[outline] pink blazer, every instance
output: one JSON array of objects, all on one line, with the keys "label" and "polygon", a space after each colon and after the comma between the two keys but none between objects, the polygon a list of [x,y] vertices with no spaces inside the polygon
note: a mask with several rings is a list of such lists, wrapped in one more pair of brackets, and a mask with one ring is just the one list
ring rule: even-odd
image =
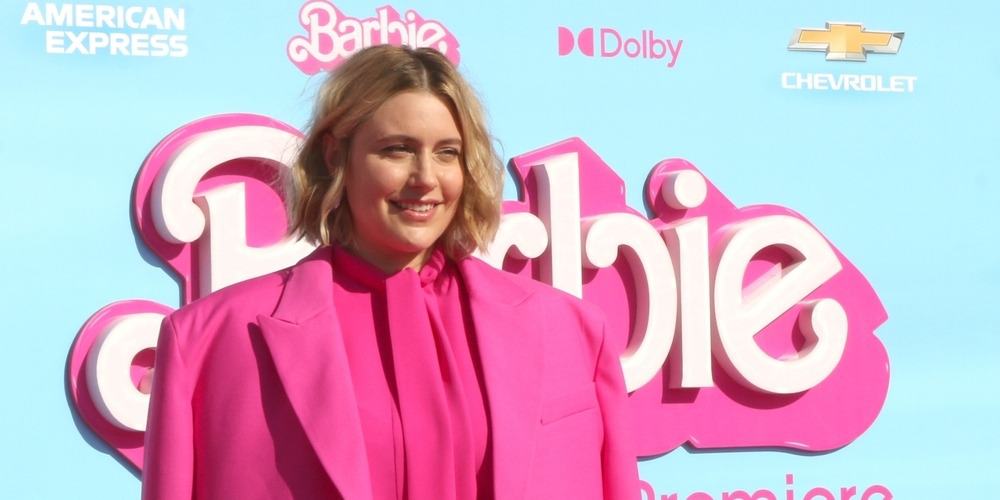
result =
[{"label": "pink blazer", "polygon": [[[234,499],[371,499],[371,490],[360,421],[338,322],[333,302],[330,249],[325,247],[288,269],[229,287],[184,307],[165,319],[159,340],[146,444],[142,497],[147,500]],[[499,271],[472,257],[458,264],[467,285],[490,412],[494,492],[496,499],[638,499],[639,491],[635,457],[627,426],[625,391],[617,354],[605,348],[602,319],[577,299],[531,280]]]}]

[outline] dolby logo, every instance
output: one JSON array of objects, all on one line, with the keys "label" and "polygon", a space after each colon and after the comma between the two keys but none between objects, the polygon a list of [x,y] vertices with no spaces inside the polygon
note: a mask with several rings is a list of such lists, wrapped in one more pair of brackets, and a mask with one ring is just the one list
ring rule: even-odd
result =
[{"label": "dolby logo", "polygon": [[575,35],[568,27],[558,26],[558,52],[560,56],[567,56],[576,49],[585,56],[607,58],[625,57],[635,59],[662,60],[669,69],[676,65],[683,43],[683,39],[659,38],[652,29],[644,29],[635,37],[625,36],[616,29],[606,27],[598,29],[590,27],[581,30]]}]

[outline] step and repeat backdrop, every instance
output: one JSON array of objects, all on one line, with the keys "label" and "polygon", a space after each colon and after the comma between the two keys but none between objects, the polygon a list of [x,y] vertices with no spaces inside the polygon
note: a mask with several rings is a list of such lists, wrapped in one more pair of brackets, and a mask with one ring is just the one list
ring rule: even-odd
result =
[{"label": "step and repeat backdrop", "polygon": [[0,79],[0,217],[3,233],[1,306],[6,325],[0,346],[0,498],[138,498],[149,382],[159,321],[168,312],[224,286],[289,265],[312,249],[286,238],[280,182],[295,151],[323,74],[363,47],[385,43],[435,47],[459,66],[485,102],[497,147],[508,165],[504,224],[486,260],[575,294],[607,314],[609,331],[621,346],[644,500],[985,499],[1000,487],[996,467],[1000,326],[992,304],[1000,297],[1000,135],[1000,40],[991,35],[1000,7],[983,2],[653,2],[488,2],[315,0],[270,2],[139,0],[97,3],[5,1],[0,7],[4,77]]}]

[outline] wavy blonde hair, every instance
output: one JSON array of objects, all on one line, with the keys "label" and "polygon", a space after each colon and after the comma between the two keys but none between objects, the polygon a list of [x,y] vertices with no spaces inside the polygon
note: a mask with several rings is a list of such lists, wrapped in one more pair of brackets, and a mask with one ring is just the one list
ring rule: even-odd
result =
[{"label": "wavy blonde hair", "polygon": [[344,194],[346,168],[350,157],[349,148],[354,132],[386,101],[403,91],[427,91],[443,99],[453,110],[462,139],[461,160],[464,176],[463,189],[455,217],[439,240],[445,253],[453,259],[464,257],[476,249],[484,251],[493,238],[499,225],[503,170],[486,127],[482,107],[473,90],[456,69],[442,54],[432,49],[381,45],[360,50],[330,74],[319,91],[312,119],[307,129],[304,144],[293,166],[293,186],[289,193],[290,233],[318,245],[327,245],[334,242],[350,246],[353,234],[350,209]]}]

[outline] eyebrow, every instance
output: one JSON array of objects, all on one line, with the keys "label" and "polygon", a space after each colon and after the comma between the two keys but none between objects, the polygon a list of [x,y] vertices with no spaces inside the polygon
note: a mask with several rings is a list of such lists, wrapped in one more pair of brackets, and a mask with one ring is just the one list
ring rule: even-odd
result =
[{"label": "eyebrow", "polygon": [[[416,141],[417,139],[413,136],[402,134],[392,134],[379,137],[374,141],[378,144],[393,142],[404,142],[404,143]],[[450,138],[447,138],[437,142],[436,145],[455,145],[460,146],[464,143],[460,137],[454,137]]]}]

